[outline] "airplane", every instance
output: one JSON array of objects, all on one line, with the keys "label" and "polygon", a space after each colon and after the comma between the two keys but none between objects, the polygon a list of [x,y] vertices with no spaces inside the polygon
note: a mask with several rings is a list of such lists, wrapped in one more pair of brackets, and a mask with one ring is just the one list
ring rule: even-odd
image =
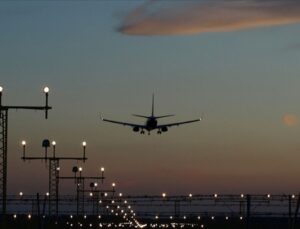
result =
[{"label": "airplane", "polygon": [[154,116],[154,93],[152,96],[152,109],[151,116],[147,116],[143,115],[133,114],[133,116],[147,119],[144,125],[137,124],[124,122],[117,121],[106,119],[101,116],[102,121],[118,124],[126,126],[132,127],[134,132],[140,132],[140,134],[145,134],[145,130],[148,131],[148,135],[150,135],[150,132],[157,129],[157,134],[162,134],[163,132],[167,132],[169,127],[183,125],[181,124],[186,124],[200,121],[203,119],[201,118],[200,118],[192,120],[180,122],[171,123],[159,125],[157,119],[169,117],[175,116],[173,115]]}]

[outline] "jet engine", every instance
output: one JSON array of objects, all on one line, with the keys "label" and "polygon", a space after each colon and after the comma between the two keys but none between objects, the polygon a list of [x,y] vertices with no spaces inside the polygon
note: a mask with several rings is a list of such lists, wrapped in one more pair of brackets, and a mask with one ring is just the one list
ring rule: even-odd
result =
[{"label": "jet engine", "polygon": [[167,132],[168,130],[168,128],[164,126],[164,127],[161,128],[162,133],[163,132]]},{"label": "jet engine", "polygon": [[139,132],[139,127],[135,126],[134,128],[133,126],[133,131],[135,132]]}]

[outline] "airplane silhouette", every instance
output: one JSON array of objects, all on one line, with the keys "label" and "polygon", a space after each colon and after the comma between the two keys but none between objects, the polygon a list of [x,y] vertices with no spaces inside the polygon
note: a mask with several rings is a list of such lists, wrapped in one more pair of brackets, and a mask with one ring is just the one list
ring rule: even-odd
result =
[{"label": "airplane silhouette", "polygon": [[171,115],[155,116],[154,113],[154,93],[152,96],[152,109],[151,116],[147,116],[135,114],[132,115],[136,117],[141,117],[147,119],[145,124],[143,125],[130,123],[117,121],[106,119],[102,117],[101,118],[103,121],[132,127],[134,132],[140,132],[141,134],[145,134],[145,130],[148,131],[149,136],[151,131],[157,129],[157,134],[161,134],[163,132],[167,132],[169,127],[183,125],[181,124],[186,124],[200,121],[203,119],[201,118],[187,121],[158,125],[157,119],[169,117],[173,116],[175,115]]}]

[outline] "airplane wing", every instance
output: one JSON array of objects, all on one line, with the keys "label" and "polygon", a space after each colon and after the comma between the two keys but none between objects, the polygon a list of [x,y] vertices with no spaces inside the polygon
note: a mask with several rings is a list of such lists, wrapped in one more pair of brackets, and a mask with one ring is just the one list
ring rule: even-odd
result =
[{"label": "airplane wing", "polygon": [[162,129],[160,128],[166,127],[179,126],[179,125],[191,123],[200,121],[203,119],[201,118],[193,120],[192,120],[180,122],[165,124],[159,125],[158,124],[157,129]]},{"label": "airplane wing", "polygon": [[102,121],[113,123],[122,125],[127,126],[134,127],[138,127],[142,129],[144,129],[147,127],[144,125],[136,124],[124,122],[117,121],[106,119],[102,117],[101,116]]}]

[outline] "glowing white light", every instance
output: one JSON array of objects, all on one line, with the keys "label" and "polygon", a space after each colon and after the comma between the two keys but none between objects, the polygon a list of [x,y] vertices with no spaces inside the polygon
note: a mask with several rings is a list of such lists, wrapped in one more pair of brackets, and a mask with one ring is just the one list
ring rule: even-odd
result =
[{"label": "glowing white light", "polygon": [[26,145],[26,141],[24,140],[21,142],[24,147]]},{"label": "glowing white light", "polygon": [[84,170],[82,169],[84,168],[80,167],[77,169],[81,172]]},{"label": "glowing white light", "polygon": [[218,196],[218,194],[215,193],[214,196],[216,199]]},{"label": "glowing white light", "polygon": [[101,167],[101,172],[104,172],[105,170],[105,168],[103,167]]},{"label": "glowing white light", "polygon": [[87,145],[86,141],[83,141],[82,144],[83,148],[84,147]]},{"label": "glowing white light", "polygon": [[191,192],[189,195],[190,198],[193,196]]},{"label": "glowing white light", "polygon": [[3,92],[3,87],[0,86],[0,93]]},{"label": "glowing white light", "polygon": [[93,195],[92,191],[89,195],[92,197]]},{"label": "glowing white light", "polygon": [[292,196],[293,200],[295,197],[294,193]]},{"label": "glowing white light", "polygon": [[272,196],[269,194],[268,193],[267,198],[270,198]]},{"label": "glowing white light", "polygon": [[244,198],[244,194],[241,194],[241,198]]},{"label": "glowing white light", "polygon": [[244,217],[240,216],[240,220],[243,220],[243,218]]},{"label": "glowing white light", "polygon": [[165,198],[166,197],[166,193],[162,193],[162,197]]},{"label": "glowing white light", "polygon": [[122,197],[124,195],[121,193],[119,193],[119,196]]},{"label": "glowing white light", "polygon": [[17,217],[16,213],[15,215],[14,213],[13,218],[16,219]]},{"label": "glowing white light", "polygon": [[45,93],[49,93],[50,90],[49,87],[44,87],[44,91]]},{"label": "glowing white light", "polygon": [[19,195],[22,196],[23,196],[23,192],[20,192]]},{"label": "glowing white light", "polygon": [[213,216],[210,218],[213,220],[216,218]]},{"label": "glowing white light", "polygon": [[112,187],[115,187],[117,185],[114,183],[112,183]]},{"label": "glowing white light", "polygon": [[28,219],[31,219],[31,214],[28,214]]},{"label": "glowing white light", "polygon": [[229,218],[227,215],[225,219],[228,220]]},{"label": "glowing white light", "polygon": [[52,145],[55,146],[56,144],[56,142],[54,141],[52,141]]},{"label": "glowing white light", "polygon": [[49,192],[46,192],[46,196],[49,196]]}]

